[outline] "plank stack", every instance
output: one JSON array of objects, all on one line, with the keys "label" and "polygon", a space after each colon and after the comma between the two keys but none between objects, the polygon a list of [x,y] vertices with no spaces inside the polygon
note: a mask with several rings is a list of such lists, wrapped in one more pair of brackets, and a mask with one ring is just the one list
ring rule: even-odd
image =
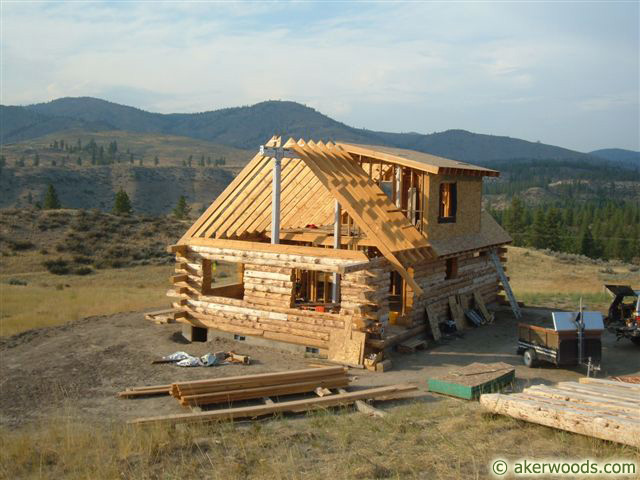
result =
[{"label": "plank stack", "polygon": [[312,392],[319,388],[339,388],[347,386],[350,380],[347,374],[347,368],[340,366],[316,368],[290,371],[241,376],[177,383],[171,384],[170,393],[184,406],[198,406],[214,404],[229,403],[236,401]]},{"label": "plank stack", "polygon": [[492,412],[551,427],[640,448],[640,385],[612,380],[588,378],[581,378],[579,382],[561,382],[554,386],[538,385],[524,389],[522,393],[508,395],[498,394],[485,394],[480,397],[480,404],[486,409]]}]

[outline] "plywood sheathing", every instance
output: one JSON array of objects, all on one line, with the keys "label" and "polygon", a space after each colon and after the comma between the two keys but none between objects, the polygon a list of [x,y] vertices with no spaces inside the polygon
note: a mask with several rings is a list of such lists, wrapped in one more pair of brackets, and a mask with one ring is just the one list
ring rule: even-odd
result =
[{"label": "plywood sheathing", "polygon": [[430,238],[430,242],[434,251],[441,257],[458,254],[462,252],[475,251],[499,245],[503,245],[512,241],[508,233],[504,230],[500,226],[490,214],[486,212],[481,212],[480,217],[480,224],[479,231],[472,235],[464,235],[449,237],[444,236],[440,238],[436,235]]},{"label": "plywood sheathing", "polygon": [[391,147],[382,146],[362,145],[352,144],[341,142],[338,145],[348,152],[353,154],[360,155],[385,161],[393,164],[405,166],[410,168],[429,173],[439,175],[453,175],[486,176],[495,177],[499,176],[499,172],[497,171],[450,159],[421,152]]}]

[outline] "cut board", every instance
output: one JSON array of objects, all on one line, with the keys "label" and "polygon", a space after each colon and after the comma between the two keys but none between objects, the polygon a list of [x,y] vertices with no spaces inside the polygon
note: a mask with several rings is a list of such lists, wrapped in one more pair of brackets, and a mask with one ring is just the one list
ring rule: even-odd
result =
[{"label": "cut board", "polygon": [[[328,353],[328,360],[348,365],[362,365],[364,360],[364,350],[366,338],[366,332],[352,331],[346,329],[342,330],[331,330]],[[351,326],[350,322],[345,322],[350,330]]]},{"label": "cut board", "polygon": [[501,362],[484,364],[482,363],[475,363],[462,367],[458,367],[450,371],[445,375],[428,379],[428,387],[429,391],[439,393],[469,400],[476,399],[482,394],[498,391],[507,385],[513,382],[515,378],[515,368],[511,365]]}]

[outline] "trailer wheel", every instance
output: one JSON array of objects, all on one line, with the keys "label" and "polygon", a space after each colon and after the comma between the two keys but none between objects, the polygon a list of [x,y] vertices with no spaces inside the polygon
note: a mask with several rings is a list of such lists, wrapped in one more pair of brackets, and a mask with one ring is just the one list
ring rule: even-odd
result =
[{"label": "trailer wheel", "polygon": [[523,359],[524,363],[527,367],[532,368],[537,365],[537,355],[534,349],[530,348],[525,351],[523,355]]}]

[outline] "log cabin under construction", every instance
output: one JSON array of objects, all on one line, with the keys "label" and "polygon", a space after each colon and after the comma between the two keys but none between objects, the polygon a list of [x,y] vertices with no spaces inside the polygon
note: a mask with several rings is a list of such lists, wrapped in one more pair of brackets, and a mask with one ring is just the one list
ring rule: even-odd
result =
[{"label": "log cabin under construction", "polygon": [[[474,305],[495,302],[500,290],[500,255],[511,238],[482,207],[482,178],[499,176],[496,171],[419,152],[386,147],[290,140],[283,144],[278,136],[272,138],[169,251],[176,254],[176,273],[172,278],[173,318],[184,324],[194,338],[207,333],[232,335],[237,339],[257,339],[282,342],[345,364],[361,365],[366,357],[414,336],[440,337],[440,325],[454,319],[458,329],[465,328],[464,320],[456,315]],[[220,261],[237,264],[238,282],[216,287],[211,272]]]}]

